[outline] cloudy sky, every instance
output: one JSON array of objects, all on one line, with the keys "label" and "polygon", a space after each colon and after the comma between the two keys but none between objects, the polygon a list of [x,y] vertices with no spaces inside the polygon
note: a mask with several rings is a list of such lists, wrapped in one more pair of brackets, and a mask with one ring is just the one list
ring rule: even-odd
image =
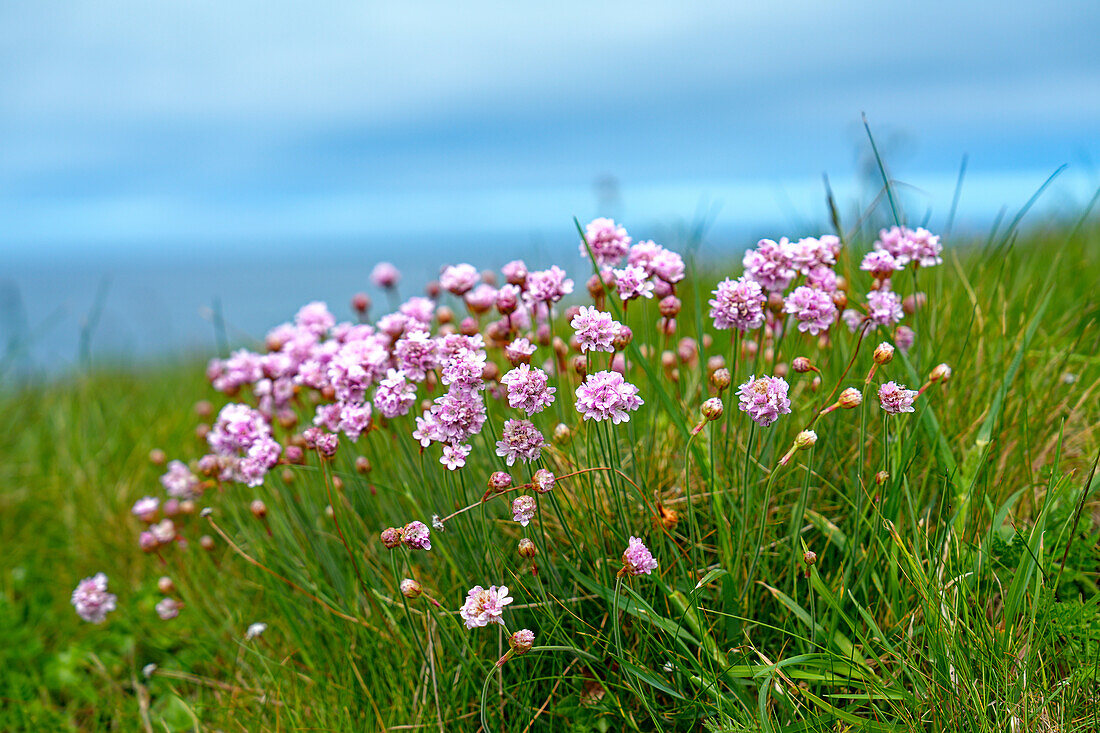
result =
[{"label": "cloudy sky", "polygon": [[720,223],[731,226],[787,217],[820,217],[820,175],[827,171],[842,188],[853,179],[863,139],[859,114],[866,111],[898,177],[914,183],[920,206],[943,216],[963,153],[971,160],[962,208],[980,218],[1004,205],[1018,207],[1059,164],[1071,164],[1053,202],[1066,208],[1082,204],[1100,180],[1092,164],[1100,162],[1100,4],[1093,0],[1053,2],[767,2],[584,2],[528,3],[326,2],[8,0],[0,4],[0,247],[133,246],[137,243],[549,230],[595,212],[594,181],[612,175],[621,186],[624,217],[690,217],[703,201],[721,203]]}]

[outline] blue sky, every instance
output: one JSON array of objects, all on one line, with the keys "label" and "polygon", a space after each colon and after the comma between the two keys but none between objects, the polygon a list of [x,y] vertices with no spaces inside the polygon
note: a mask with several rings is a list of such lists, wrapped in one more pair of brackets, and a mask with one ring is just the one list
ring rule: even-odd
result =
[{"label": "blue sky", "polygon": [[561,231],[572,215],[596,215],[594,180],[613,175],[622,187],[621,216],[649,221],[690,217],[702,201],[720,202],[723,227],[752,226],[821,217],[820,175],[828,171],[845,197],[860,195],[854,174],[863,139],[859,114],[866,111],[898,176],[920,187],[917,205],[942,216],[948,205],[961,156],[971,156],[962,208],[977,219],[1019,204],[1061,163],[1072,165],[1050,201],[1065,211],[1081,206],[1100,181],[1093,164],[1100,163],[1100,2],[841,2],[553,3],[399,3],[8,0],[0,5],[0,248],[51,252],[207,241]]}]

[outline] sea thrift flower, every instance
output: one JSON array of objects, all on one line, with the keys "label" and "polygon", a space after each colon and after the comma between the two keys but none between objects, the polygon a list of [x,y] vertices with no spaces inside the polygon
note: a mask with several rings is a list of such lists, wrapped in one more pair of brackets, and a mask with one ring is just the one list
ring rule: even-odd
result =
[{"label": "sea thrift flower", "polygon": [[548,304],[560,301],[564,296],[573,292],[574,284],[572,280],[567,278],[565,272],[555,265],[547,270],[531,272],[527,278],[527,290],[525,294],[526,301],[530,304],[544,303]]},{"label": "sea thrift flower", "polygon": [[515,312],[519,306],[520,299],[522,295],[520,288],[516,285],[508,283],[495,292],[495,298],[493,304],[502,315],[509,315]]},{"label": "sea thrift flower", "polygon": [[390,527],[383,530],[380,534],[380,538],[384,546],[389,549],[393,549],[399,546],[402,540],[402,531],[394,527]]},{"label": "sea thrift flower", "polygon": [[465,466],[465,462],[472,449],[472,446],[463,444],[445,444],[443,448],[442,455],[440,459],[440,463],[452,471]]},{"label": "sea thrift flower", "polygon": [[747,276],[758,283],[767,291],[778,292],[785,290],[797,274],[791,260],[791,245],[787,238],[783,238],[778,242],[768,239],[760,240],[756,248],[747,251],[743,259],[743,264]]},{"label": "sea thrift flower", "polygon": [[656,277],[665,282],[670,284],[678,282],[683,279],[685,272],[684,263],[680,255],[650,241],[642,241],[631,247],[628,256],[628,264],[642,267],[646,272],[648,276]]},{"label": "sea thrift flower", "polygon": [[878,365],[884,365],[892,361],[895,350],[893,346],[887,342],[881,342],[875,349],[873,353],[873,361]]},{"label": "sea thrift flower", "polygon": [[929,381],[933,382],[948,381],[951,377],[953,372],[950,366],[945,363],[940,363],[930,372]]},{"label": "sea thrift flower", "polygon": [[511,419],[505,422],[502,431],[501,440],[496,443],[496,455],[506,458],[507,465],[512,466],[517,458],[527,462],[537,460],[541,454],[541,449],[546,443],[542,434],[530,421]]},{"label": "sea thrift flower", "polygon": [[391,288],[395,287],[400,277],[400,273],[395,266],[388,262],[379,262],[374,267],[370,275],[370,279],[375,285],[385,288]]},{"label": "sea thrift flower", "polygon": [[623,567],[619,572],[620,577],[625,575],[634,576],[651,573],[658,568],[658,563],[641,539],[631,536],[627,547],[622,556]]},{"label": "sea thrift flower", "polygon": [[773,377],[763,376],[756,379],[754,375],[739,387],[739,409],[749,414],[750,418],[760,426],[767,427],[776,421],[779,416],[791,413],[788,395],[789,384],[781,377]]},{"label": "sea thrift flower", "polygon": [[400,591],[404,597],[410,599],[410,600],[415,599],[421,595],[423,591],[421,584],[414,579],[406,578],[400,582],[399,587]]},{"label": "sea thrift flower", "polygon": [[375,390],[373,404],[383,417],[391,419],[408,414],[416,399],[416,385],[409,381],[402,370],[389,369],[385,378],[381,380]]},{"label": "sea thrift flower", "polygon": [[504,607],[514,600],[508,595],[508,586],[490,586],[487,590],[481,586],[475,586],[469,590],[467,598],[460,611],[460,615],[468,629],[486,626],[491,623],[503,624],[502,614]]},{"label": "sea thrift flower", "polygon": [[784,303],[784,311],[798,319],[798,330],[815,335],[828,329],[837,318],[837,310],[830,295],[824,291],[806,286],[799,286],[786,299]]},{"label": "sea thrift flower", "polygon": [[222,480],[236,480],[253,487],[261,484],[266,473],[278,460],[281,450],[279,444],[272,439],[270,427],[261,413],[245,405],[231,403],[223,407],[214,426],[207,436],[207,442],[216,454],[233,460],[227,462],[221,476]]},{"label": "sea thrift flower", "polygon": [[514,365],[525,364],[529,362],[537,347],[525,338],[517,338],[508,345],[505,349],[505,357]]},{"label": "sea thrift flower", "polygon": [[163,475],[160,480],[168,495],[174,497],[182,499],[195,498],[199,492],[199,480],[182,461],[174,460],[168,464],[168,472]]},{"label": "sea thrift flower", "polygon": [[593,307],[582,306],[570,324],[575,331],[582,353],[589,351],[598,351],[611,352],[615,351],[614,342],[619,333],[621,325],[612,318],[611,314],[601,311]]},{"label": "sea thrift flower", "polygon": [[515,409],[521,409],[529,415],[535,414],[542,411],[553,403],[556,388],[548,386],[548,376],[545,371],[531,367],[527,364],[521,364],[501,377],[500,382],[508,387],[508,405]]},{"label": "sea thrift flower", "polygon": [[511,487],[513,480],[509,473],[502,471],[496,471],[491,474],[487,482],[488,489],[492,492],[501,492]]},{"label": "sea thrift flower", "polygon": [[158,498],[146,496],[136,501],[131,509],[131,513],[146,523],[150,523],[155,520],[160,503]]},{"label": "sea thrift flower", "polygon": [[897,323],[904,315],[900,297],[891,290],[876,290],[869,293],[867,297],[867,304],[870,320],[875,324],[889,327]]},{"label": "sea thrift flower", "polygon": [[882,409],[889,414],[898,414],[906,412],[914,412],[913,402],[918,395],[917,391],[907,389],[903,386],[891,381],[882,385],[878,392]]},{"label": "sea thrift flower", "polygon": [[406,333],[394,344],[393,355],[399,369],[412,380],[416,382],[422,382],[428,373],[439,366],[438,345],[426,330],[414,330]]},{"label": "sea thrift flower", "polygon": [[849,308],[844,310],[841,315],[841,318],[852,333],[856,332],[863,323],[865,319],[861,313],[854,309]]},{"label": "sea thrift flower", "polygon": [[610,419],[616,424],[629,421],[629,411],[634,411],[644,403],[638,395],[638,388],[625,380],[621,374],[615,371],[601,371],[589,375],[576,391],[576,409],[587,419],[599,421]]},{"label": "sea thrift flower", "polygon": [[723,330],[737,329],[743,332],[759,328],[764,322],[763,306],[766,299],[760,284],[743,276],[736,280],[726,279],[719,284],[713,292],[714,298],[709,301],[711,308],[709,314],[714,322],[715,328]]},{"label": "sea thrift flower", "polygon": [[115,610],[117,599],[115,595],[107,592],[108,579],[104,573],[100,572],[93,576],[80,581],[71,596],[71,601],[78,615],[85,621],[98,624],[103,622],[109,612]]},{"label": "sea thrift flower", "polygon": [[915,332],[907,326],[899,326],[895,329],[894,340],[897,348],[904,353],[908,352],[913,346],[915,339]]},{"label": "sea thrift flower", "polygon": [[789,258],[791,266],[800,273],[807,275],[812,271],[820,267],[829,268],[836,264],[835,254],[839,249],[839,239],[832,235],[826,235],[819,238],[804,238],[788,245]]},{"label": "sea thrift flower", "polygon": [[654,284],[648,278],[645,269],[632,265],[628,265],[624,268],[614,270],[615,282],[620,297],[624,302],[640,297],[653,298]]},{"label": "sea thrift flower", "polygon": [[170,620],[176,618],[179,614],[183,604],[173,598],[167,597],[157,603],[155,607],[156,612],[162,620]]},{"label": "sea thrift flower", "polygon": [[[632,241],[624,228],[616,224],[613,220],[605,218],[597,218],[586,226],[586,239],[597,264],[602,267],[617,265],[627,253]],[[582,240],[579,246],[581,256],[588,258],[588,249]]]},{"label": "sea thrift flower", "polygon": [[537,507],[534,497],[527,495],[521,495],[512,501],[512,506],[513,520],[525,527],[527,526],[536,513]]},{"label": "sea thrift flower", "polygon": [[314,301],[302,307],[295,316],[295,325],[318,337],[324,335],[335,323],[335,318],[329,311],[325,303],[318,301]]},{"label": "sea thrift flower", "polygon": [[553,489],[556,479],[553,473],[546,469],[538,469],[532,478],[532,485],[538,493],[546,493]]},{"label": "sea thrift flower", "polygon": [[896,259],[900,269],[912,262],[925,267],[932,266],[943,263],[941,258],[942,246],[938,237],[922,227],[915,230],[896,226],[889,229],[880,230],[879,240],[874,243],[875,249],[886,251]]},{"label": "sea thrift flower", "polygon": [[862,404],[862,393],[856,388],[849,387],[843,390],[839,396],[838,403],[843,409],[854,409]]},{"label": "sea thrift flower", "polygon": [[455,295],[460,296],[471,290],[479,281],[480,277],[476,268],[469,264],[464,263],[446,267],[441,274],[439,281],[442,287]]},{"label": "sea thrift flower", "polygon": [[405,525],[402,531],[402,540],[405,545],[411,549],[431,550],[430,535],[430,530],[423,522],[417,521],[413,521]]},{"label": "sea thrift flower", "polygon": [[528,275],[528,270],[526,265],[523,260],[515,260],[505,264],[502,268],[502,272],[506,280],[510,284],[520,286],[524,286]]},{"label": "sea thrift flower", "polygon": [[173,521],[166,518],[157,523],[153,524],[149,527],[149,531],[158,544],[167,544],[175,539],[177,532]]},{"label": "sea thrift flower", "polygon": [[806,275],[806,283],[811,287],[831,294],[837,292],[839,283],[838,277],[834,270],[824,265],[819,265],[810,270]]},{"label": "sea thrift flower", "polygon": [[882,280],[890,278],[894,272],[903,269],[903,266],[898,264],[897,260],[888,251],[875,249],[869,252],[863,258],[860,269],[869,272],[876,278]]}]

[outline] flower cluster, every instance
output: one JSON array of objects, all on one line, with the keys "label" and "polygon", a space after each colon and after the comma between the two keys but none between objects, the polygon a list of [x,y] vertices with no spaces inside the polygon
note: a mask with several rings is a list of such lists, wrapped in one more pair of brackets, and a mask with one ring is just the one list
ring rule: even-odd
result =
[{"label": "flower cluster", "polygon": [[643,403],[638,388],[625,380],[622,374],[615,371],[600,371],[589,375],[586,379],[576,390],[576,408],[586,419],[599,421],[610,419],[616,424],[629,421],[629,413],[638,409]]},{"label": "flower cluster", "polygon": [[78,615],[85,621],[98,624],[104,622],[108,613],[115,610],[117,597],[107,591],[108,580],[106,575],[101,572],[93,576],[80,581],[72,593],[71,601]]}]

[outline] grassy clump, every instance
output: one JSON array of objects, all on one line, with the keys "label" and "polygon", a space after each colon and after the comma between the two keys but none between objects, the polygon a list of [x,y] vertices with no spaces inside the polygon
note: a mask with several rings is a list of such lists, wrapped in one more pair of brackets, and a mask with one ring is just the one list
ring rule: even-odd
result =
[{"label": "grassy clump", "polygon": [[[950,247],[943,266],[899,275],[899,287],[927,292],[928,304],[907,320],[917,339],[865,385],[872,346],[891,334],[870,332],[861,344],[841,326],[828,345],[793,331],[753,356],[731,353],[727,334],[709,329],[703,304],[720,276],[700,269],[677,289],[685,305],[678,335],[696,335],[699,345],[663,362],[655,306],[634,308],[625,318],[635,332],[630,375],[647,403],[623,426],[581,422],[572,405],[577,376],[562,372],[555,406],[534,419],[548,437],[561,420],[572,436],[547,448],[539,463],[559,475],[598,468],[559,482],[527,529],[512,521],[507,500],[496,497],[450,520],[428,553],[383,548],[379,530],[478,504],[490,472],[507,469],[491,447],[512,410],[489,399],[489,419],[464,470],[451,474],[411,439],[412,415],[342,446],[333,460],[277,469],[256,489],[229,483],[210,488],[199,502],[214,514],[180,520],[188,546],[142,556],[130,504],[159,489],[148,451],[157,446],[186,461],[203,454],[189,405],[212,396],[197,368],[92,375],[5,396],[0,411],[3,571],[0,583],[0,675],[3,729],[370,729],[635,730],[1096,730],[1100,644],[1098,524],[1088,482],[1100,444],[1097,230],[1053,228],[1011,243]],[[712,394],[706,360],[723,354],[737,383],[805,355],[821,373],[789,374],[793,412],[768,429],[754,427],[727,396],[725,416],[689,438],[701,402]],[[509,629],[535,630],[536,650],[494,667],[508,645],[498,626],[465,630],[455,612],[471,585],[507,585],[516,601],[504,612]],[[106,570],[122,609],[103,627],[81,625],[67,601],[78,578]],[[954,377],[922,394],[912,415],[884,416],[873,390],[888,378],[916,388],[941,361],[952,365]],[[835,386],[860,389],[863,406],[829,413],[813,424],[819,440],[782,468],[778,460]],[[644,538],[661,565],[652,576],[617,579],[621,554],[631,535]],[[161,574],[171,576],[186,607],[177,619],[162,623],[153,611]],[[399,593],[401,579],[414,577],[443,608]],[[837,266],[851,283],[864,282],[850,253]],[[516,553],[521,536],[539,549],[533,560]],[[243,631],[259,620],[268,631],[246,642]],[[267,505],[262,521],[249,510],[254,498]],[[522,485],[536,466],[511,470]],[[199,548],[200,534],[216,540],[212,552]],[[359,455],[370,460],[370,473],[355,469]]]}]

